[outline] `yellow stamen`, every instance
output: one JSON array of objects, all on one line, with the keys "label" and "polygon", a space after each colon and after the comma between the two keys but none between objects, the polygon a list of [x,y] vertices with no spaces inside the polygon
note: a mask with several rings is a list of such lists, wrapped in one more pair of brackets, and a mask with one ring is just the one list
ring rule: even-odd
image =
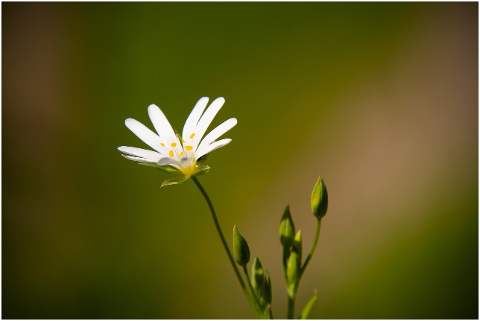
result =
[{"label": "yellow stamen", "polygon": [[164,147],[166,146],[162,143],[160,143],[162,147]]},{"label": "yellow stamen", "polygon": [[182,151],[179,155],[180,157],[184,155],[184,153]]},{"label": "yellow stamen", "polygon": [[187,150],[188,151],[192,150],[194,148],[191,146],[185,146],[185,147]]},{"label": "yellow stamen", "polygon": [[174,155],[174,154],[173,150],[170,150],[169,155],[171,157],[175,156]]},{"label": "yellow stamen", "polygon": [[190,139],[193,139],[195,135],[195,133],[194,133],[190,135]]},{"label": "yellow stamen", "polygon": [[171,146],[174,147],[176,146],[176,143],[171,143]]}]

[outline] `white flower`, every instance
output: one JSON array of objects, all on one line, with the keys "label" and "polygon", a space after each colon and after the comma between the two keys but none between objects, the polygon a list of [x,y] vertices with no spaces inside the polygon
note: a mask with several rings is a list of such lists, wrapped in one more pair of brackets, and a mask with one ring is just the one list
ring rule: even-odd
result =
[{"label": "white flower", "polygon": [[137,136],[155,151],[132,147],[122,146],[117,148],[125,158],[136,161],[144,165],[154,166],[167,171],[181,173],[182,176],[164,182],[162,186],[182,183],[193,175],[198,175],[207,172],[209,167],[203,164],[199,159],[216,149],[224,146],[232,141],[228,138],[215,141],[221,136],[237,124],[237,120],[233,118],[227,120],[214,129],[201,140],[213,119],[225,102],[222,96],[214,100],[206,110],[209,97],[203,97],[196,104],[185,123],[181,137],[174,130],[160,108],[153,104],[148,107],[148,114],[158,135],[136,120],[131,118],[125,120],[126,126]]}]

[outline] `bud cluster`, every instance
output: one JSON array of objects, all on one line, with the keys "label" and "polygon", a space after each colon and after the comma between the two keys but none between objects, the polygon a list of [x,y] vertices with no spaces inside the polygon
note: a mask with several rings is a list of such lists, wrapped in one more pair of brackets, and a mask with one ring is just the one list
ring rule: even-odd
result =
[{"label": "bud cluster", "polygon": [[[255,257],[252,266],[250,280],[247,280],[250,284],[253,291],[252,295],[257,299],[255,301],[259,303],[261,312],[261,317],[266,318],[272,318],[271,306],[272,298],[272,292],[270,276],[268,272],[264,270],[258,257]],[[250,260],[250,250],[247,241],[240,233],[235,224],[233,231],[233,252],[235,261],[247,271],[246,267]]]},{"label": "bud cluster", "polygon": [[[295,235],[295,228],[288,204],[281,219],[279,233],[280,241],[283,247],[283,262],[288,295],[291,299],[295,297],[299,282],[307,263],[311,256],[308,257],[304,267],[302,267],[302,232],[298,231]],[[321,220],[326,214],[328,206],[328,196],[326,186],[321,176],[317,181],[311,195],[311,206],[313,214],[317,219],[319,225]]]}]

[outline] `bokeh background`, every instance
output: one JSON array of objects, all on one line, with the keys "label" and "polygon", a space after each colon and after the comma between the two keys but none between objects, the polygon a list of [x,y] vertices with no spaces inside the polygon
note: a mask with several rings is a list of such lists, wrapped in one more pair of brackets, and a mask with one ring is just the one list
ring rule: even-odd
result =
[{"label": "bokeh background", "polygon": [[314,318],[478,318],[478,3],[2,3],[2,318],[253,318],[221,245],[206,204],[192,182],[160,189],[168,175],[121,158],[116,146],[146,146],[124,126],[124,119],[132,117],[152,128],[146,109],[151,102],[160,106],[174,126],[179,129],[200,96],[227,98],[213,125],[235,116],[239,124],[227,134],[234,142],[209,156],[210,173],[200,178],[215,205],[228,242],[235,223],[247,239],[253,256],[258,256],[272,277],[274,317],[286,317],[286,298],[277,228],[285,205],[290,204],[296,228],[302,230],[307,250],[313,240],[315,221],[310,211],[309,196],[318,176],[324,176],[330,196],[329,212],[323,221],[319,245],[299,288],[297,312],[318,289],[319,298],[310,315]]}]

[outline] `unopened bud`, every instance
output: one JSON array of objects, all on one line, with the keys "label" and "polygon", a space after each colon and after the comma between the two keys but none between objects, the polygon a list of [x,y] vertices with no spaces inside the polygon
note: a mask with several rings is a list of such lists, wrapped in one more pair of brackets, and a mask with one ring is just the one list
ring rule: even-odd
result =
[{"label": "unopened bud", "polygon": [[290,247],[293,243],[295,230],[293,221],[290,212],[288,204],[281,219],[281,220],[279,232],[280,240],[283,247]]},{"label": "unopened bud", "polygon": [[272,291],[270,275],[269,275],[268,271],[265,271],[265,284],[264,289],[263,298],[267,304],[271,304],[272,300]]},{"label": "unopened bud", "polygon": [[287,262],[287,292],[289,296],[290,297],[294,297],[299,279],[301,270],[301,265],[299,256],[295,248],[292,248],[289,258]]},{"label": "unopened bud", "polygon": [[298,231],[294,239],[293,246],[296,250],[299,256],[300,262],[302,258],[302,232],[300,231]]},{"label": "unopened bud", "polygon": [[250,260],[250,252],[248,244],[244,237],[241,235],[236,225],[234,225],[233,232],[233,246],[234,258],[237,263],[241,266],[243,266],[247,265]]},{"label": "unopened bud", "polygon": [[251,280],[252,286],[255,291],[259,297],[262,295],[264,286],[264,281],[265,281],[263,268],[258,257],[255,257],[255,258],[252,265],[252,271]]},{"label": "unopened bud", "polygon": [[326,186],[324,181],[322,177],[319,177],[312,192],[311,197],[311,205],[313,214],[319,219],[323,218],[326,214],[328,206],[328,195]]}]

